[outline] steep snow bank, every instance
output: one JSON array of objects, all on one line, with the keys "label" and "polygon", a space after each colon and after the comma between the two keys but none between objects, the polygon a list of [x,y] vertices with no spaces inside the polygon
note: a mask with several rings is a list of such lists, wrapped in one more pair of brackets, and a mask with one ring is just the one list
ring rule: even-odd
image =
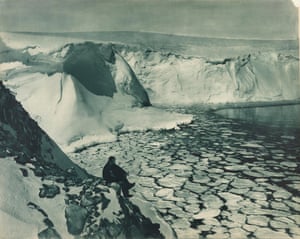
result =
[{"label": "steep snow bank", "polygon": [[[80,177],[86,177],[87,175],[84,171],[77,166],[61,151],[52,139],[47,136],[45,132],[41,130],[35,121],[30,118],[27,112],[25,112],[21,105],[15,100],[14,96],[10,94],[9,90],[5,88],[0,81],[0,135],[5,144],[0,149],[0,154],[6,155],[5,151],[13,152],[20,151],[19,161],[26,162],[30,161],[32,157],[50,163],[55,164],[63,170],[74,168]],[[9,140],[9,144],[4,142]]]},{"label": "steep snow bank", "polygon": [[212,61],[205,58],[191,57],[187,57],[171,54],[164,54],[150,50],[144,51],[139,50],[132,51],[127,47],[121,53],[134,70],[148,93],[152,103],[163,104],[186,104],[209,103],[246,102],[264,101],[293,100],[300,99],[299,59],[293,56],[272,52],[258,53],[241,57],[232,58],[216,61]]}]

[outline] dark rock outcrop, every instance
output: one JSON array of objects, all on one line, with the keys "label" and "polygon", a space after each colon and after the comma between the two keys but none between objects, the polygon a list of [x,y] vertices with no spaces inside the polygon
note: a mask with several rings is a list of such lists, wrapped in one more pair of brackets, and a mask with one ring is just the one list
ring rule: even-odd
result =
[{"label": "dark rock outcrop", "polygon": [[50,227],[51,228],[47,228],[39,233],[38,236],[39,239],[61,239],[61,237],[57,232],[55,229]]},{"label": "dark rock outcrop", "polygon": [[67,224],[68,232],[73,235],[78,235],[82,232],[88,215],[88,211],[84,208],[74,204],[71,204],[66,207],[65,214]]},{"label": "dark rock outcrop", "polygon": [[60,193],[60,188],[56,185],[49,185],[43,184],[43,188],[40,189],[39,197],[40,196],[42,198],[46,197],[47,198],[53,198],[58,194]]}]

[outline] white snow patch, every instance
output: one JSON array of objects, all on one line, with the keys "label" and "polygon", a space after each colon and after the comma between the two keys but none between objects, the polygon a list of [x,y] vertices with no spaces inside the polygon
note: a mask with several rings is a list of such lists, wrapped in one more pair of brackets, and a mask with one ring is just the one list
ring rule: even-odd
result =
[{"label": "white snow patch", "polygon": [[23,51],[26,52],[27,52],[32,56],[42,53],[43,51],[40,47],[36,46],[37,47],[30,47]]},{"label": "white snow patch", "polygon": [[100,213],[100,219],[107,219],[112,223],[118,223],[119,213],[122,211],[118,200],[117,192],[115,189],[111,188],[107,193],[105,192],[104,194],[106,198],[110,200],[110,201],[107,208],[102,211],[98,212]]},{"label": "white snow patch", "polygon": [[241,145],[241,147],[252,148],[261,148],[265,147],[259,144],[253,143],[249,142],[251,143],[246,143]]},{"label": "white snow patch", "polygon": [[133,204],[137,205],[143,215],[145,215],[150,219],[152,223],[158,223],[160,226],[160,231],[163,236],[168,239],[172,239],[176,238],[171,228],[168,224],[169,223],[165,222],[160,216],[159,217],[155,209],[151,204],[152,203],[147,202],[136,197],[133,197],[131,200]]},{"label": "white snow patch", "polygon": [[183,124],[187,124],[191,122],[193,117],[192,115],[183,115],[183,114],[167,112],[153,107],[148,107],[146,108],[131,108],[114,110],[106,109],[104,116],[104,122],[108,122],[110,120],[118,122],[122,122],[124,125],[120,130],[120,132],[135,131],[155,130],[166,129],[178,129],[178,125]]},{"label": "white snow patch", "polygon": [[0,69],[1,73],[3,71],[11,70],[12,69],[17,69],[24,68],[28,67],[21,62],[19,61],[15,61],[13,62],[9,62],[1,63],[0,65]]},{"label": "white snow patch", "polygon": [[112,142],[116,141],[117,137],[116,135],[110,134],[110,132],[106,132],[106,134],[96,135],[92,135],[84,136],[80,138],[75,141],[70,143],[71,144],[62,145],[63,150],[68,153],[73,152],[75,152],[82,149],[96,145],[100,143]]},{"label": "white snow patch", "polygon": [[39,190],[42,186],[42,182],[39,178],[35,177],[32,171],[28,169],[28,177],[23,177],[23,176],[20,170],[20,166],[16,164],[16,162],[8,158],[0,158],[0,181],[1,185],[0,202],[0,211],[1,227],[5,228],[5,230],[1,230],[1,238],[37,238],[37,234],[32,237],[25,237],[25,235],[31,236],[33,233],[43,231],[46,227],[43,222],[44,216],[36,210],[30,208],[26,205],[31,202],[37,205],[47,213],[49,218],[53,223],[58,233],[64,238],[73,238],[67,231],[64,213],[65,206],[64,199],[65,195],[62,193],[56,196],[55,199],[40,198],[38,195]]},{"label": "white snow patch", "polygon": [[3,239],[12,239],[23,238],[38,239],[38,231],[39,233],[37,226],[23,221],[17,218],[12,216],[1,210],[0,213],[0,231],[1,233],[0,238]]}]

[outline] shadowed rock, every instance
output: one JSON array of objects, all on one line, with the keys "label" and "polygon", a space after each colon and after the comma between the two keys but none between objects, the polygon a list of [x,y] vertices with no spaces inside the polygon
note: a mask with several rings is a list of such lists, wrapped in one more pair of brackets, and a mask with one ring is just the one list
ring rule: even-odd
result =
[{"label": "shadowed rock", "polygon": [[54,228],[48,228],[42,231],[38,234],[38,239],[61,239],[61,237]]},{"label": "shadowed rock", "polygon": [[43,188],[40,189],[39,197],[40,196],[42,198],[46,197],[47,198],[52,198],[56,196],[56,195],[60,193],[60,188],[56,185],[49,185],[43,184]]},{"label": "shadowed rock", "polygon": [[79,235],[82,231],[84,227],[88,214],[88,213],[86,209],[74,204],[70,204],[72,205],[67,206],[65,210],[65,215],[67,223],[68,232],[73,235]]}]

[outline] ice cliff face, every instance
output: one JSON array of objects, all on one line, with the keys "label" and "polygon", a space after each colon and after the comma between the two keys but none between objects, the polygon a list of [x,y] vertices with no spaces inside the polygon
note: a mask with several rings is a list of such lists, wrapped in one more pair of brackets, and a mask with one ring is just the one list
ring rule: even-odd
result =
[{"label": "ice cliff face", "polygon": [[122,127],[122,122],[104,117],[103,113],[112,107],[127,108],[149,106],[150,102],[146,92],[125,60],[113,50],[111,45],[96,44],[87,42],[80,44],[68,44],[58,50],[46,54],[40,53],[31,55],[29,49],[17,50],[3,47],[5,54],[0,54],[2,61],[7,63],[1,65],[2,75],[6,85],[16,92],[18,99],[44,130],[60,144],[68,145],[84,137],[90,142],[96,141],[100,134],[105,141],[115,140],[114,130]]},{"label": "ice cliff face", "polygon": [[173,54],[164,54],[159,52],[148,50],[144,51],[138,50],[130,50],[130,48],[122,48],[121,53],[134,70],[146,89],[152,102],[159,104],[183,104],[214,103],[271,101],[290,100],[300,99],[299,59],[290,55],[283,54],[272,52],[250,54],[245,56],[215,61],[197,57],[185,57]]},{"label": "ice cliff face", "polygon": [[66,44],[57,50],[44,53],[36,51],[35,47],[29,47],[19,50],[10,48],[0,43],[0,76],[4,79],[5,85],[15,92],[17,98],[36,121],[59,145],[70,151],[95,144],[99,142],[116,140],[118,133],[134,130],[157,129],[162,128],[166,129],[175,128],[178,124],[192,121],[190,117],[185,119],[177,115],[167,115],[161,111],[147,110],[142,106],[150,106],[150,98],[153,103],[165,105],[220,103],[264,102],[290,100],[298,100],[300,96],[299,59],[288,54],[269,52],[251,54],[240,57],[217,60],[211,60],[199,57],[187,57],[179,55],[143,49],[139,46],[135,47],[116,44],[98,44],[90,42]]},{"label": "ice cliff face", "polygon": [[63,72],[73,76],[87,89],[94,94],[99,95],[112,97],[115,93],[120,92],[134,97],[137,103],[143,106],[149,106],[150,102],[147,94],[142,86],[136,78],[134,73],[126,62],[122,57],[113,51],[111,44],[105,45],[97,45],[91,42],[87,42],[82,44],[73,44],[66,46],[68,49],[67,53],[63,62]]},{"label": "ice cliff face", "polygon": [[59,49],[49,53],[37,53],[32,55],[30,50],[36,47],[29,47],[19,50],[9,48],[1,41],[0,46],[1,51],[0,58],[0,63],[15,62],[23,62],[23,69],[16,69],[12,66],[6,74],[9,78],[26,73],[42,73],[50,76],[57,73],[68,75],[79,82],[89,91],[95,95],[113,97],[115,93],[129,96],[132,98],[131,103],[142,106],[149,106],[150,102],[148,96],[143,87],[136,78],[135,74],[127,63],[118,53],[114,51],[111,44],[97,44],[89,42],[74,44],[68,44]]},{"label": "ice cliff face", "polygon": [[[100,95],[112,97],[116,91],[116,85],[114,81],[109,67],[106,63],[104,57],[103,57],[99,48],[97,45],[90,43],[85,43],[87,44],[70,45],[67,53],[63,62],[63,71],[68,74],[74,77],[86,88],[91,92],[97,95]],[[114,62],[113,58],[110,63]]]},{"label": "ice cliff face", "polygon": [[103,180],[89,175],[82,169],[70,161],[67,157],[36,123],[15,99],[8,89],[7,90],[0,81],[0,171],[1,193],[0,202],[1,238],[35,238],[44,239],[77,238],[92,238],[96,237],[113,238],[163,238],[159,224],[153,223],[141,213],[140,209],[129,201],[118,194],[119,190],[118,185],[105,186]]}]

